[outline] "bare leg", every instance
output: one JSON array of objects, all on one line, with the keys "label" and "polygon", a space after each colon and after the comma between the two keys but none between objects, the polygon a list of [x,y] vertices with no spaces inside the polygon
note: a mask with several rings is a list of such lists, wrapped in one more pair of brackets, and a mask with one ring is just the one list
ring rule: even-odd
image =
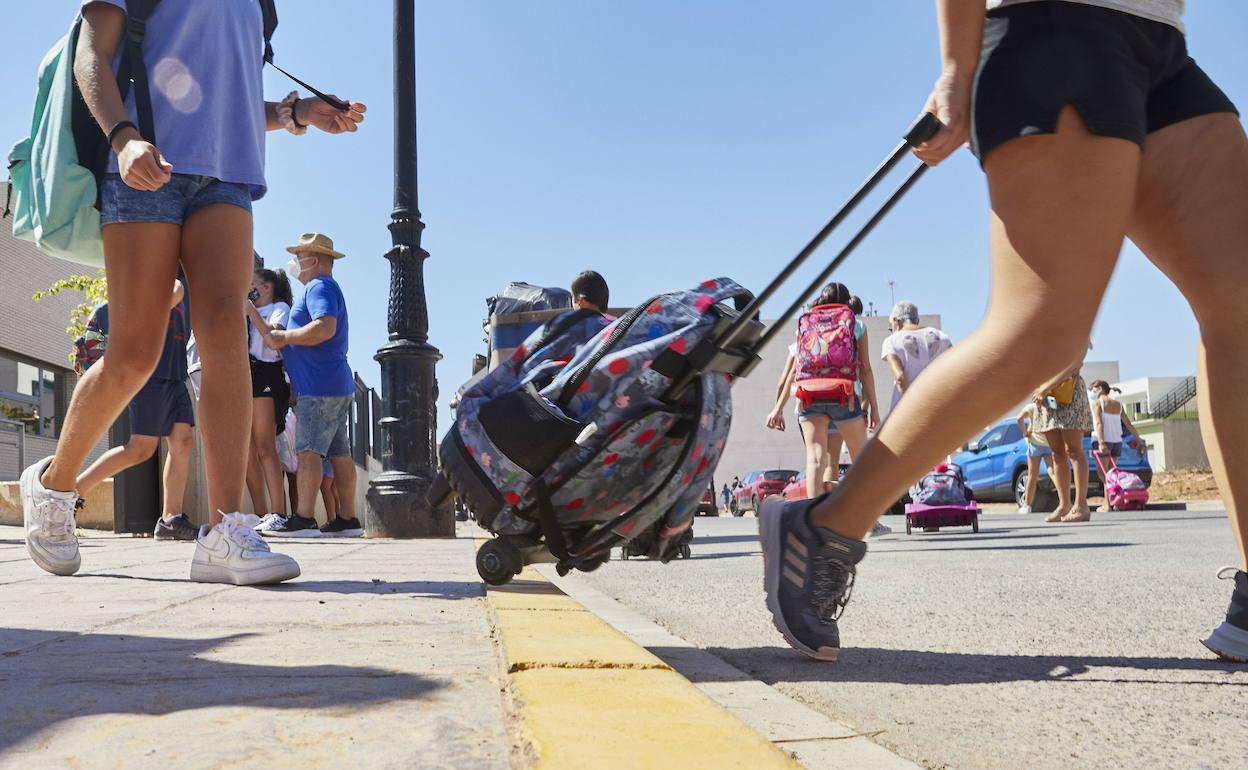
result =
[{"label": "bare leg", "polygon": [[133,434],[124,446],[111,448],[101,456],[78,477],[75,485],[71,483],[70,488],[77,488],[79,495],[85,495],[105,480],[141,463],[150,458],[159,446],[159,437]]},{"label": "bare leg", "polygon": [[829,421],[825,415],[811,415],[803,427],[803,434],[806,450],[806,484],[808,497],[814,498],[823,492],[823,486],[822,481],[827,460],[828,425]]},{"label": "bare leg", "polygon": [[1066,447],[1066,453],[1070,459],[1073,467],[1075,491],[1075,496],[1073,504],[1075,510],[1081,512],[1088,512],[1088,505],[1087,501],[1090,471],[1087,456],[1083,446],[1083,435],[1081,431],[1062,430],[1062,438]]},{"label": "bare leg", "polygon": [[1150,134],[1141,169],[1135,212],[1128,233],[1155,264],[1173,280],[1189,302],[1200,325],[1201,339],[1197,360],[1199,412],[1203,439],[1241,554],[1241,569],[1248,569],[1248,475],[1242,472],[1248,457],[1242,435],[1248,423],[1248,404],[1242,396],[1243,383],[1248,382],[1248,347],[1243,344],[1242,327],[1243,286],[1248,285],[1248,145],[1240,121],[1232,114],[1215,114],[1182,122]]},{"label": "bare leg", "polygon": [[249,212],[229,204],[213,204],[196,211],[185,223],[182,234],[182,258],[193,308],[192,320],[203,366],[200,411],[209,501],[213,525],[219,521],[221,514],[240,510],[247,469],[250,419],[248,410],[239,406],[251,400],[251,387],[242,312],[252,270],[252,218]]},{"label": "bare leg", "polygon": [[264,476],[257,456],[253,446],[248,453],[248,462],[245,482],[247,491],[251,499],[253,511],[256,515],[262,517],[270,512],[268,508],[268,501]]},{"label": "bare leg", "polygon": [[[936,359],[906,394],[830,497],[810,512],[811,522],[848,538],[861,539],[879,516],[917,478],[994,417],[1017,405],[1039,384],[1075,363],[1084,354],[1092,322],[1118,255],[1134,195],[1140,153],[1138,146],[1126,141],[1089,135],[1073,109],[1063,110],[1056,134],[1018,138],[992,151],[985,161],[993,208],[993,287],[985,322],[967,340]],[[984,372],[993,373],[986,388]]]},{"label": "bare leg", "polygon": [[866,421],[862,418],[835,424],[848,448],[851,459],[856,461],[867,442]]},{"label": "bare leg", "polygon": [[1028,475],[1025,496],[1025,506],[1031,508],[1034,503],[1038,482],[1038,477],[1040,469],[1040,458],[1029,456],[1027,462],[1027,471]]},{"label": "bare leg", "polygon": [[1045,521],[1055,522],[1071,512],[1073,505],[1070,494],[1072,482],[1071,475],[1071,464],[1067,446],[1062,437],[1064,431],[1055,430],[1044,433],[1052,452],[1052,461],[1058,500],[1058,506]]},{"label": "bare leg", "polygon": [[298,452],[298,469],[297,478],[299,507],[297,511],[298,515],[307,518],[315,518],[315,510],[317,495],[320,490],[323,474],[323,458],[315,452]]},{"label": "bare leg", "polygon": [[833,433],[829,432],[827,446],[828,462],[823,477],[825,491],[829,490],[839,482],[839,460],[844,442],[843,438],[839,432]]},{"label": "bare leg", "polygon": [[164,498],[164,516],[172,516],[184,512],[184,497],[193,442],[192,429],[190,425],[185,423],[175,423],[171,432],[167,439],[168,451],[163,476]]},{"label": "bare leg", "polygon": [[323,475],[320,487],[321,495],[326,512],[326,523],[334,521],[339,514],[338,498],[336,493],[335,484],[336,479]]},{"label": "bare leg", "polygon": [[170,299],[176,277],[179,248],[179,227],[165,223],[128,223],[107,225],[102,230],[109,301],[109,342],[107,355],[88,370],[75,389],[54,457],[41,479],[47,489],[66,491],[72,490],[86,457],[150,376],[160,356],[166,331]]},{"label": "bare leg", "polygon": [[253,398],[252,403],[252,414],[251,433],[252,447],[265,483],[269,505],[266,511],[286,515],[286,504],[284,486],[284,473],[277,453],[275,416],[272,398]]},{"label": "bare leg", "polygon": [[298,491],[297,474],[285,473],[285,477],[290,499],[290,511],[294,512],[298,510]]},{"label": "bare leg", "polygon": [[329,458],[334,472],[334,487],[339,501],[338,515],[347,520],[356,518],[355,493],[357,481],[357,470],[353,458],[349,456]]}]

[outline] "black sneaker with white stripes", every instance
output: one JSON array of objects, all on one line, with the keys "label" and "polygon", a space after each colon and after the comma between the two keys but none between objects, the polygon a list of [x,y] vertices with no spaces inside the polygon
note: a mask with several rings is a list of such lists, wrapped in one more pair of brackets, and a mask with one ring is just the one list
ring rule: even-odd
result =
[{"label": "black sneaker with white stripes", "polygon": [[200,529],[195,525],[184,515],[180,513],[172,517],[161,517],[156,524],[153,534],[155,540],[164,541],[196,541]]},{"label": "black sneaker with white stripes", "polygon": [[758,517],[764,562],[767,603],[776,626],[791,646],[803,654],[819,660],[836,661],[840,644],[837,621],[849,600],[858,562],[865,556],[867,545],[863,542],[842,537],[828,530],[811,526],[807,514],[824,496],[810,500],[785,501],[778,498],[764,502]]},{"label": "black sneaker with white stripes", "polygon": [[266,530],[263,534],[276,537],[296,537],[300,538],[317,537],[321,535],[316,519],[292,514],[279,525],[271,529]]}]

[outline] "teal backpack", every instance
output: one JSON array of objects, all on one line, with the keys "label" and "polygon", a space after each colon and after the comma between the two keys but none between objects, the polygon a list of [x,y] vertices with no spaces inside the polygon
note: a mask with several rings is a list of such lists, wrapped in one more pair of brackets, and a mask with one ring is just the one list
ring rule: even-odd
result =
[{"label": "teal backpack", "polygon": [[[98,183],[106,171],[110,149],[105,136],[89,111],[79,91],[72,68],[82,19],[79,13],[69,33],[50,50],[39,65],[35,107],[29,136],[16,144],[9,155],[10,180],[3,216],[13,215],[13,237],[35,243],[46,254],[97,267],[104,265],[98,197]],[[139,132],[147,142],[157,144],[142,46],[146,22],[161,0],[128,0],[126,25],[117,80],[123,103],[133,82]],[[274,64],[270,41],[278,23],[274,0],[260,0],[264,20],[265,62],[338,109],[348,109],[348,105],[317,90]]]},{"label": "teal backpack", "polygon": [[[4,214],[13,214],[13,237],[34,242],[45,254],[98,267],[104,265],[98,197],[98,182],[106,168],[109,151],[107,139],[91,115],[77,87],[73,62],[83,18],[78,14],[69,33],[50,50],[39,65],[35,107],[29,136],[16,144],[9,155],[10,180]],[[156,143],[145,66],[141,55],[145,22],[160,0],[129,0],[127,26],[117,80],[123,101],[134,81],[140,132],[147,141]]]}]

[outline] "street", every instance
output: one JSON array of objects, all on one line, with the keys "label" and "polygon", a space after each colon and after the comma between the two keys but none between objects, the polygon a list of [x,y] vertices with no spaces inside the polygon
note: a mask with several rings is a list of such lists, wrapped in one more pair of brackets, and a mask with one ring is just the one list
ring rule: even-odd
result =
[{"label": "street", "polygon": [[1048,525],[1040,515],[985,514],[978,536],[964,528],[905,536],[902,517],[885,517],[897,533],[872,542],[841,624],[843,651],[838,664],[817,664],[786,648],[764,607],[761,558],[754,519],[697,519],[692,559],[672,562],[613,561],[596,572],[569,578],[614,598],[673,633],[803,703],[851,726],[898,754],[927,767],[988,768],[1242,768],[1248,745],[1243,719],[1248,702],[1248,667],[1219,662],[1198,642],[1224,614],[1232,584],[1213,578],[1217,567],[1237,561],[1234,545],[1222,511],[1158,511],[1139,514],[1097,514],[1089,525]]}]

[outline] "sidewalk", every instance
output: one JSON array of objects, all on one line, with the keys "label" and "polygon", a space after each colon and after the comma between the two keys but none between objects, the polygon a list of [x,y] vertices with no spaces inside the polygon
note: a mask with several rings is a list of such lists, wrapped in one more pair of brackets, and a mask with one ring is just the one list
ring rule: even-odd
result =
[{"label": "sidewalk", "polygon": [[84,532],[82,572],[71,579],[46,575],[27,558],[20,527],[0,528],[0,768],[93,767],[157,768],[264,767],[339,768],[372,767],[509,768],[510,746],[500,692],[505,685],[469,540],[400,541],[310,540],[278,543],[275,548],[298,558],[304,576],[280,587],[241,588],[193,583],[186,579],[193,545]]},{"label": "sidewalk", "polygon": [[84,567],[71,579],[47,575],[28,559],[19,527],[0,526],[0,768],[137,768],[296,767],[305,768],[688,768],[795,768],[797,763],[779,743],[756,732],[669,666],[532,570],[487,596],[473,566],[476,529],[463,528],[455,540],[393,541],[318,539],[277,541],[272,546],[299,559],[304,575],[282,586],[247,588],[192,583],[186,578],[194,545],[80,531]]}]

